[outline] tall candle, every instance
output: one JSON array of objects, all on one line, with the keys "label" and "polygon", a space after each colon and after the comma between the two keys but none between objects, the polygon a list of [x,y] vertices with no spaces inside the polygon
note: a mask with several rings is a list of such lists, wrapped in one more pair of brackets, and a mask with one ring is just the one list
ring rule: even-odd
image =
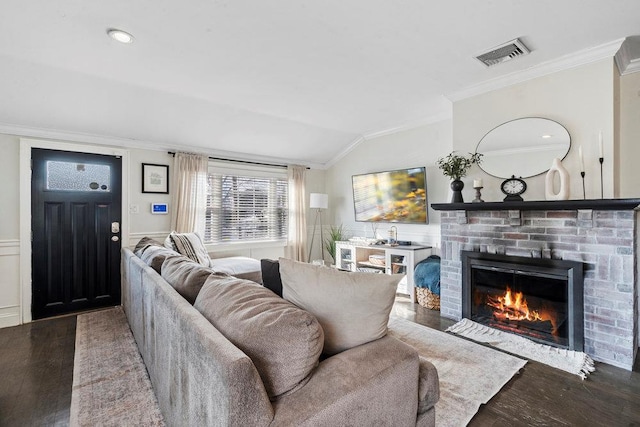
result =
[{"label": "tall candle", "polygon": [[581,167],[580,171],[583,172],[585,171],[584,165],[584,161],[583,154],[582,146],[579,147],[579,151],[580,165]]},{"label": "tall candle", "polygon": [[473,188],[479,188],[483,187],[483,183],[482,179],[474,179],[473,184]]},{"label": "tall candle", "polygon": [[602,131],[600,131],[599,134],[599,158],[603,158],[603,142]]}]

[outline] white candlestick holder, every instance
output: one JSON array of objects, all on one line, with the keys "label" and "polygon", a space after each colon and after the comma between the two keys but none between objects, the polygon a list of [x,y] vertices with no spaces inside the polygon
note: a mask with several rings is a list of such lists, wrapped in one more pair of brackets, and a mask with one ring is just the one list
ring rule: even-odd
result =
[{"label": "white candlestick holder", "polygon": [[475,199],[471,201],[473,202],[471,203],[476,203],[483,202],[485,201],[481,199],[481,190],[483,187],[481,186],[479,187],[472,187],[476,190]]}]

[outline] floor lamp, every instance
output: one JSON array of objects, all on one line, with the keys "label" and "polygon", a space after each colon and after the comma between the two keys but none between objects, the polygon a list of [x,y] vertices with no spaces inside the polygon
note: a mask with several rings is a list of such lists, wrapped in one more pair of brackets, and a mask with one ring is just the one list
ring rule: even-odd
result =
[{"label": "floor lamp", "polygon": [[323,230],[322,219],[321,214],[323,209],[328,209],[328,195],[321,193],[310,193],[310,209],[316,209],[316,214],[314,222],[312,237],[308,257],[308,262],[312,261],[311,260],[311,255],[315,238],[316,228],[319,220],[320,222],[320,243],[323,263],[324,261],[324,245],[322,240],[323,236]]}]

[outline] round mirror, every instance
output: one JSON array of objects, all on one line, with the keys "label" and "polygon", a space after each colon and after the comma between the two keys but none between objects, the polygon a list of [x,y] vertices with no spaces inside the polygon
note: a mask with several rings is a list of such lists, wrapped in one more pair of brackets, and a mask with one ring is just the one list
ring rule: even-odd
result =
[{"label": "round mirror", "polygon": [[549,170],[554,158],[563,159],[568,153],[570,146],[570,136],[567,130],[560,124],[552,120],[540,118],[521,118],[503,124],[488,132],[480,141],[476,149],[477,153],[483,154],[482,161],[479,166],[482,170],[491,175],[500,178],[508,178],[512,176],[526,178],[541,174]]}]

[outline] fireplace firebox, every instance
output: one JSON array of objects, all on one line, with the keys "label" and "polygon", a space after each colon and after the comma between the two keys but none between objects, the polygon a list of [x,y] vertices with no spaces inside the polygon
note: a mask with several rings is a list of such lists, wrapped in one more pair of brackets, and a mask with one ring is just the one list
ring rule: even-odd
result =
[{"label": "fireplace firebox", "polygon": [[462,316],[476,322],[505,331],[521,335],[542,343],[572,350],[583,351],[583,264],[579,262],[552,259],[520,257],[469,251],[462,251]]}]

